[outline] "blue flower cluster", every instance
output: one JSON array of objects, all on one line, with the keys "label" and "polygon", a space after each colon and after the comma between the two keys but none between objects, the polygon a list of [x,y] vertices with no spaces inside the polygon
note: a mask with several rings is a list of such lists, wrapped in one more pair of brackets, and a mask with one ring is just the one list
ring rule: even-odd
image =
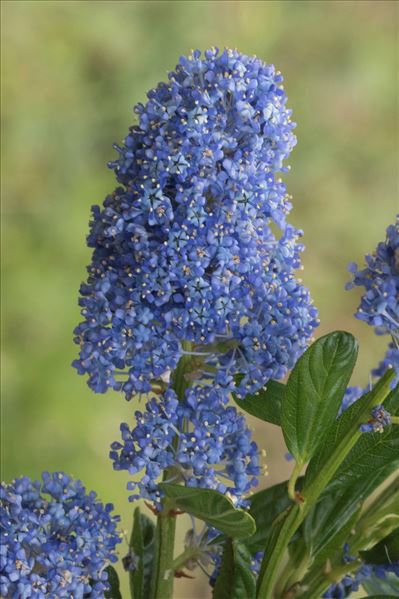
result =
[{"label": "blue flower cluster", "polygon": [[375,327],[377,334],[390,334],[399,339],[399,214],[395,223],[387,228],[385,241],[379,243],[374,254],[366,256],[367,267],[359,271],[356,264],[350,264],[349,269],[353,274],[353,281],[347,285],[348,289],[358,286],[365,288],[365,293],[362,297],[360,305],[356,313],[356,317]]},{"label": "blue flower cluster", "polygon": [[371,417],[368,422],[360,426],[360,432],[377,432],[381,433],[384,432],[384,428],[391,425],[391,416],[389,412],[381,405],[379,405],[374,407],[371,413]]},{"label": "blue flower cluster", "polygon": [[150,392],[151,383],[174,369],[184,352],[183,343],[190,342],[192,352],[202,354],[204,363],[220,373],[218,380],[229,381],[236,372],[243,374],[238,392],[244,395],[259,388],[270,378],[281,379],[304,349],[318,321],[307,290],[295,276],[303,246],[297,241],[301,233],[286,222],[292,204],[278,173],[287,170],[283,165],[296,141],[280,73],[256,58],[242,55],[235,50],[210,49],[202,57],[199,51],[181,59],[167,81],[149,92],[147,104],[135,106],[138,123],[131,128],[122,146],[116,146],[120,157],[111,164],[120,185],[104,202],[104,207],[94,206],[88,245],[94,249],[87,282],[81,286],[80,303],[84,320],[75,330],[81,356],[74,363],[80,374],[89,374],[89,384],[95,392],[104,392],[109,388],[123,391],[129,400],[136,392]]},{"label": "blue flower cluster", "polygon": [[[389,226],[386,231],[386,240],[379,243],[374,254],[366,256],[367,267],[360,271],[355,263],[350,264],[349,269],[353,274],[353,281],[347,284],[347,289],[351,289],[356,286],[365,287],[365,292],[355,316],[374,327],[377,334],[391,334],[392,340],[383,359],[376,368],[371,371],[371,378],[380,378],[388,368],[393,368],[397,375],[391,384],[393,389],[399,381],[399,214],[394,224]],[[348,388],[343,399],[340,410],[340,414],[368,391],[367,387],[363,389],[357,386]],[[369,424],[362,425],[361,431],[366,432],[379,430],[390,423],[383,417],[380,423],[373,413]]]},{"label": "blue flower cluster", "polygon": [[[383,405],[377,405],[372,409],[369,420],[365,423],[361,424],[359,428],[361,432],[365,433],[374,432],[383,433],[386,427],[390,426],[392,422],[391,414],[385,409]],[[359,386],[352,387],[348,387],[346,391],[339,410],[338,415],[339,416],[353,404],[363,395],[370,391],[367,388],[363,389]],[[394,380],[394,384],[396,383],[399,375]],[[380,376],[386,371],[384,369]],[[376,372],[374,369],[373,373]]]},{"label": "blue flower cluster", "polygon": [[108,588],[106,567],[108,563],[116,561],[115,548],[120,541],[116,528],[119,518],[111,515],[112,504],[103,505],[97,500],[94,491],[87,494],[80,481],[74,481],[62,472],[51,474],[44,472],[41,481],[32,481],[26,477],[19,478],[8,484],[2,483],[0,494],[1,532],[0,593],[4,599],[25,599],[32,596],[37,599],[54,598],[83,598],[86,594],[95,599],[104,598],[104,593]]},{"label": "blue flower cluster", "polygon": [[[399,578],[399,562],[394,563],[389,563],[382,565],[370,565],[364,564],[360,566],[358,570],[350,574],[345,575],[342,580],[337,583],[332,584],[323,596],[325,599],[344,599],[354,592],[358,591],[361,584],[372,576],[384,580],[390,572]],[[348,546],[345,545],[344,550],[343,563],[349,563],[355,559],[348,554]]]},{"label": "blue flower cluster", "polygon": [[128,483],[128,488],[136,492],[129,499],[146,498],[152,500],[159,507],[162,494],[158,484],[160,476],[165,469],[168,473],[167,482],[183,482],[186,486],[209,488],[228,495],[238,504],[242,503],[242,496],[258,483],[256,477],[260,472],[257,447],[251,439],[251,432],[247,427],[243,416],[233,407],[226,405],[228,399],[224,390],[205,385],[197,385],[187,390],[184,401],[179,401],[174,390],[168,389],[164,394],[162,403],[153,397],[147,402],[145,412],[136,411],[136,426],[131,430],[127,424],[121,424],[122,442],[116,442],[112,444],[110,456],[116,470],[128,470],[132,475],[140,473],[140,479]]},{"label": "blue flower cluster", "polygon": [[377,377],[381,377],[385,373],[388,368],[392,368],[396,371],[396,376],[392,383],[392,387],[396,386],[399,381],[399,348],[396,344],[396,342],[391,342],[388,346],[387,351],[383,359],[376,368],[372,370],[372,376]]}]

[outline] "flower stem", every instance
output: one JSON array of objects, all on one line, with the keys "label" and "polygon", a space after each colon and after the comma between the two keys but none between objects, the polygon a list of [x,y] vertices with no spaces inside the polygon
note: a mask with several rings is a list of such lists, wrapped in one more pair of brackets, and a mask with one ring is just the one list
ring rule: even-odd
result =
[{"label": "flower stem", "polygon": [[298,478],[303,468],[303,463],[299,462],[296,462],[290,478],[288,484],[288,493],[290,498],[294,501],[296,501],[296,493],[295,486]]},{"label": "flower stem", "polygon": [[[178,363],[176,369],[172,375],[172,381],[173,387],[180,402],[184,399],[185,391],[190,386],[190,382],[187,379],[186,375],[191,371],[193,364],[194,359],[191,355],[183,354]],[[191,352],[191,342],[183,342],[182,345],[184,352]]]},{"label": "flower stem", "polygon": [[273,588],[279,573],[279,568],[289,542],[293,535],[299,527],[304,518],[304,513],[303,506],[296,504],[291,508],[280,527],[277,533],[266,548],[264,557],[259,575],[258,584],[257,599],[271,599],[274,597]]},{"label": "flower stem", "polygon": [[157,520],[155,546],[155,555],[153,571],[153,590],[152,595],[153,599],[168,599],[172,598],[174,577],[173,558],[175,537],[176,521],[176,517],[170,515],[170,511],[165,501],[164,508],[158,515]]},{"label": "flower stem", "polygon": [[[173,594],[174,571],[175,569],[173,565],[176,523],[176,517],[171,510],[172,506],[170,500],[164,499],[162,502],[162,509],[159,513],[157,519],[154,562],[151,599],[171,599]],[[190,386],[190,382],[186,376],[193,367],[193,358],[189,355],[184,354],[181,358],[172,376],[172,385],[180,402],[184,399],[186,389]],[[191,349],[191,343],[183,342],[183,350],[189,352]],[[163,480],[167,480],[169,475],[169,470],[164,470]],[[174,444],[177,445],[178,440],[177,435],[174,440]]]},{"label": "flower stem", "polygon": [[290,555],[288,560],[276,586],[276,592],[278,597],[290,597],[291,594],[290,590],[295,586],[298,581],[302,580],[308,569],[310,561],[310,557],[307,551],[300,544],[299,551],[296,551],[294,555]]}]

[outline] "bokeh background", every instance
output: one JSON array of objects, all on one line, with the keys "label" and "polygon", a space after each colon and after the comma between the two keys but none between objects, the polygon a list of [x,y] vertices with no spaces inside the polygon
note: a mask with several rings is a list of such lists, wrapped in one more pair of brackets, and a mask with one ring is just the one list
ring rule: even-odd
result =
[{"label": "bokeh background", "polygon": [[[132,119],[132,106],[174,66],[178,56],[194,48],[231,46],[271,62],[283,72],[297,127],[298,144],[292,155],[288,186],[294,197],[293,223],[305,230],[304,278],[320,311],[321,323],[318,335],[335,328],[349,329],[362,341],[354,382],[363,384],[384,350],[385,340],[376,338],[368,327],[351,317],[358,303],[358,293],[344,291],[348,261],[358,261],[380,241],[397,208],[398,112],[398,3],[386,1],[306,2],[197,1],[127,2],[21,1],[2,2],[3,119],[2,152],[3,247],[2,478],[8,480],[23,473],[37,478],[42,470],[63,469],[82,479],[106,501],[113,501],[126,529],[130,527],[132,508],[127,502],[126,476],[113,470],[108,459],[108,445],[118,437],[119,423],[130,419],[136,406],[113,394],[95,396],[70,366],[76,354],[71,332],[79,320],[77,291],[90,256],[85,241],[90,205],[101,201],[114,185],[113,173],[104,165],[115,156],[111,143],[122,140]],[[269,476],[262,484],[270,484],[286,477],[290,467],[284,459],[284,444],[273,425],[260,428],[253,420],[257,439],[268,451]],[[206,598],[209,594],[205,577],[200,575],[188,587],[180,580],[176,586],[176,599]]]}]

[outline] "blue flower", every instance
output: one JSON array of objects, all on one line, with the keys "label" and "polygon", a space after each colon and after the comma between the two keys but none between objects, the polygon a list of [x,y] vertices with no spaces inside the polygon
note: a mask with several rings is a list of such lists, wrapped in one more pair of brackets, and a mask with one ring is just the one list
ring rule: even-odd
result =
[{"label": "blue flower", "polygon": [[[366,256],[367,267],[359,271],[356,264],[350,264],[349,269],[353,274],[353,281],[347,284],[347,289],[351,289],[357,286],[364,287],[365,292],[361,299],[360,305],[355,315],[358,319],[362,320],[375,327],[376,334],[390,334],[392,339],[384,358],[376,368],[372,370],[370,378],[381,378],[388,368],[393,368],[396,372],[396,376],[391,385],[393,389],[399,381],[399,215],[397,215],[395,224],[389,226],[386,231],[386,240],[378,244],[374,254]],[[371,417],[370,422],[360,426],[363,432],[382,431],[384,427],[390,424],[390,418],[383,408],[381,412],[377,407]],[[340,414],[367,392],[369,388],[349,387],[346,392],[341,405]]]},{"label": "blue flower", "polygon": [[381,377],[385,373],[388,368],[392,368],[396,371],[396,376],[391,385],[393,389],[399,381],[399,348],[396,344],[396,342],[391,342],[388,347],[387,351],[383,359],[376,368],[372,372],[373,377]]},{"label": "blue flower", "polygon": [[391,415],[382,405],[378,405],[373,408],[371,412],[371,416],[370,420],[366,423],[360,426],[360,431],[365,433],[368,432],[377,432],[381,433],[384,432],[384,428],[391,425]]},{"label": "blue flower", "polygon": [[48,597],[64,598],[89,596],[100,599],[108,588],[106,567],[108,563],[116,561],[115,548],[120,541],[116,528],[119,517],[111,516],[112,504],[103,505],[98,501],[94,492],[87,493],[80,481],[74,481],[61,471],[51,474],[44,472],[41,481],[32,481],[27,477],[18,478],[9,484],[2,483],[0,493],[1,529],[2,545],[0,557],[0,594],[7,599],[24,599],[31,596],[40,599]]},{"label": "blue flower", "polygon": [[227,405],[227,395],[223,389],[204,385],[196,385],[187,390],[184,400],[179,402],[173,389],[166,390],[161,402],[153,398],[148,401],[144,412],[135,412],[136,426],[131,429],[125,422],[121,426],[122,442],[113,442],[110,454],[115,470],[127,470],[131,475],[140,474],[139,479],[128,483],[128,488],[134,492],[130,499],[146,498],[152,500],[159,508],[162,495],[158,483],[163,472],[167,471],[167,482],[182,483],[187,486],[213,489],[228,495],[235,503],[241,503],[244,494],[257,484],[256,476],[260,473],[257,446],[252,440],[244,418],[235,408]]},{"label": "blue flower", "polygon": [[[388,368],[393,368],[396,374],[396,375],[391,384],[392,389],[399,383],[399,349],[396,345],[396,341],[390,343],[387,351],[383,359],[376,368],[371,371],[370,380],[373,378],[378,378],[382,377]],[[368,392],[371,388],[363,388],[359,386],[351,386],[353,387],[348,387],[343,398],[338,415],[339,416],[362,396]],[[370,432],[371,430],[369,425],[367,424],[365,429],[362,428],[363,432]],[[389,423],[380,422],[382,423],[383,427],[388,425]],[[378,428],[378,423],[376,423],[377,428]],[[374,430],[375,433],[377,429]]]},{"label": "blue flower", "polygon": [[[332,584],[322,597],[328,599],[344,599],[354,592],[358,591],[361,584],[369,578],[373,576],[376,576],[381,579],[385,579],[386,575],[390,573],[395,574],[399,579],[399,562],[376,565],[372,565],[364,564],[360,565],[358,570],[344,576],[341,581]],[[348,554],[349,548],[347,544],[344,546],[343,563],[349,563],[356,559]]]},{"label": "blue flower", "polygon": [[348,289],[358,286],[364,287],[365,291],[356,314],[357,318],[364,321],[373,326],[378,334],[390,334],[399,339],[399,219],[398,215],[395,224],[388,226],[386,233],[386,240],[378,244],[374,254],[365,256],[367,265],[363,270],[358,270],[357,264],[351,264],[349,269],[353,274],[353,281],[347,285]]},{"label": "blue flower", "polygon": [[139,124],[132,127],[123,144],[116,147],[120,157],[111,164],[120,185],[104,202],[104,207],[94,206],[88,245],[94,249],[87,280],[81,287],[80,303],[84,320],[75,330],[75,340],[80,346],[80,357],[74,364],[80,374],[89,374],[89,384],[95,392],[104,392],[109,388],[123,391],[129,400],[135,393],[149,392],[153,381],[165,376],[174,369],[184,352],[183,344],[189,342],[193,353],[203,353],[204,370],[222,369],[219,376],[229,381],[236,372],[244,375],[238,392],[244,395],[259,388],[270,378],[282,378],[304,350],[318,320],[308,292],[295,276],[303,246],[298,241],[301,233],[286,222],[292,204],[279,174],[287,169],[282,165],[296,142],[280,74],[272,66],[232,50],[218,51],[214,49],[181,58],[168,80],[149,92],[147,104],[135,106]]},{"label": "blue flower", "polygon": [[339,416],[346,410],[362,396],[362,395],[368,391],[358,386],[351,386],[346,389],[338,414]]}]

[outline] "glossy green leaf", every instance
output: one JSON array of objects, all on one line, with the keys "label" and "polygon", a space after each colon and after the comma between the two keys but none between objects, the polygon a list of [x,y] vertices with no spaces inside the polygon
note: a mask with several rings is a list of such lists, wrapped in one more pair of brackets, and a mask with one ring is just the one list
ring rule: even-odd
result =
[{"label": "glossy green leaf", "polygon": [[237,541],[228,538],[225,543],[221,567],[212,595],[213,599],[255,599],[256,595],[256,585],[254,576],[251,571],[250,567],[251,563],[251,555],[245,545]]},{"label": "glossy green leaf", "polygon": [[396,528],[392,533],[368,550],[360,552],[362,559],[369,564],[383,564],[399,562],[399,528]]},{"label": "glossy green leaf", "polygon": [[281,425],[281,406],[285,390],[285,385],[276,381],[270,380],[265,387],[259,390],[256,394],[247,396],[243,399],[238,398],[234,393],[233,398],[239,408],[253,416],[279,426]]},{"label": "glossy green leaf", "polygon": [[297,539],[290,545],[290,561],[301,565],[300,571],[303,571],[303,567],[310,567],[309,574],[311,580],[314,572],[318,572],[327,559],[332,560],[336,553],[342,554],[342,548],[350,534],[353,525],[359,516],[360,508],[358,502],[351,500],[350,496],[343,498],[336,496],[327,495],[321,497],[319,501],[310,511],[298,532]]},{"label": "glossy green leaf", "polygon": [[120,591],[120,587],[119,578],[117,573],[115,569],[112,565],[108,565],[105,569],[108,575],[108,582],[110,586],[109,590],[105,591],[104,596],[107,599],[123,599]]},{"label": "glossy green leaf", "polygon": [[243,538],[253,535],[256,529],[254,520],[248,513],[241,509],[236,509],[231,501],[219,492],[210,489],[192,488],[185,487],[168,483],[161,483],[160,485],[166,496],[171,499],[176,507],[206,522],[228,536],[234,538]]},{"label": "glossy green leaf", "polygon": [[287,481],[278,484],[258,492],[250,497],[250,506],[249,513],[254,518],[256,525],[256,533],[244,541],[252,554],[265,549],[266,545],[273,521],[283,512],[293,504],[288,495],[287,486]]},{"label": "glossy green leaf", "polygon": [[399,589],[398,580],[397,576],[393,573],[388,573],[384,579],[379,578],[375,574],[368,577],[362,583],[362,587],[366,590],[369,595],[381,595],[385,597],[385,599],[393,599],[399,597]]},{"label": "glossy green leaf", "polygon": [[[395,462],[395,453],[398,459],[399,455],[396,447],[399,434],[399,427],[387,427],[384,433],[366,433],[362,434],[335,474],[333,481],[329,484],[329,488],[340,487],[350,484],[355,480],[369,477],[381,468],[388,467],[391,461]],[[359,419],[381,389],[388,388],[392,379],[392,371],[387,371],[371,391],[363,396],[358,400],[339,417],[324,439],[323,445],[310,462],[306,472],[305,481],[305,490],[323,470],[325,464],[342,439],[352,431],[357,432],[360,424]],[[389,393],[384,405],[394,414],[399,407],[399,392],[397,388]]]},{"label": "glossy green leaf", "polygon": [[303,526],[303,534],[304,540],[307,550],[315,564],[323,563],[325,559],[333,557],[337,551],[342,552],[342,548],[349,535],[351,530],[359,515],[360,508],[359,503],[356,499],[353,499],[352,488],[345,493],[340,493],[328,494],[322,497],[307,516]]},{"label": "glossy green leaf", "polygon": [[[317,516],[310,517],[307,523],[311,526],[316,523],[316,528],[310,539],[305,539],[305,534],[308,532],[300,529],[297,540],[289,546],[290,552],[290,564],[292,564],[294,573],[297,572],[298,579],[290,579],[290,584],[293,585],[300,582],[304,572],[308,571],[306,577],[303,581],[304,588],[308,585],[308,581],[314,580],[327,562],[335,562],[340,563],[342,559],[342,549],[351,532],[360,512],[359,505],[350,516],[346,518],[345,522],[341,522],[335,527],[331,527],[331,537],[325,535],[322,529],[323,517],[317,521]],[[337,512],[337,520],[341,514]]]},{"label": "glossy green leaf", "polygon": [[285,550],[289,545],[299,527],[303,519],[302,509],[296,502],[288,509],[283,512],[274,520],[269,534],[267,538],[267,543],[264,550],[264,554],[259,573],[257,583],[257,595],[258,599],[265,599],[272,596],[272,590],[278,578],[278,573]]},{"label": "glossy green leaf", "polygon": [[394,477],[378,494],[371,503],[368,504],[363,511],[361,517],[357,523],[355,533],[349,543],[349,552],[354,555],[362,551],[367,551],[371,550],[390,535],[395,530],[399,529],[399,477]]},{"label": "glossy green leaf", "polygon": [[130,570],[130,588],[133,599],[147,599],[150,595],[150,590],[155,539],[155,526],[151,519],[141,513],[138,507],[134,510],[134,520],[132,533],[130,543],[130,549],[132,553],[132,559],[137,560],[134,565],[134,569]]},{"label": "glossy green leaf", "polygon": [[323,443],[327,431],[334,423],[346,388],[356,361],[358,348],[357,343],[352,335],[345,332],[337,331],[323,337],[311,345],[298,361],[289,378],[282,403],[281,422],[286,443],[289,450],[293,455],[298,463],[305,464]]},{"label": "glossy green leaf", "polygon": [[309,513],[302,527],[304,539],[308,549],[315,560],[315,563],[319,563],[332,556],[335,550],[340,550],[346,541],[359,513],[359,507],[384,480],[393,472],[391,467],[374,472],[368,477],[356,481],[349,487],[333,489],[327,488],[319,501]]},{"label": "glossy green leaf", "polygon": [[292,550],[301,560],[303,556],[309,555],[310,568],[308,574],[310,581],[328,559],[333,562],[341,559],[343,546],[352,539],[352,532],[360,516],[362,504],[371,494],[389,475],[391,471],[387,470],[382,472],[377,472],[369,479],[364,479],[347,488],[331,491],[327,488],[325,492],[320,498],[317,504],[311,509],[299,531],[298,539],[292,545]]},{"label": "glossy green leaf", "polygon": [[[337,472],[335,479],[336,485],[346,484],[347,479],[361,478],[369,475],[379,469],[389,465],[399,465],[399,426],[393,425],[386,428],[383,433],[366,433],[362,435]],[[397,414],[399,410],[399,386],[397,386],[388,396],[384,404],[387,410],[393,414]]]},{"label": "glossy green leaf", "polygon": [[389,467],[393,470],[399,467],[399,427],[391,427],[383,433],[372,433],[363,435],[344,461],[338,470],[332,482],[331,486],[335,488],[345,486],[365,477],[371,476],[375,471]]}]

